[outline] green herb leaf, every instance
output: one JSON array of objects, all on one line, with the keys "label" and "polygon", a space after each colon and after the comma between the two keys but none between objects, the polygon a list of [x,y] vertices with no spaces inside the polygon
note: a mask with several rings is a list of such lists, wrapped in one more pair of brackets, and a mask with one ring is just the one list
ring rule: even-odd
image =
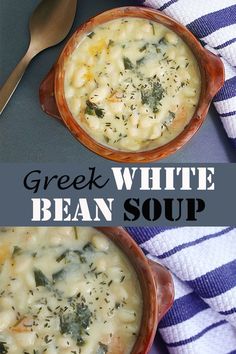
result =
[{"label": "green herb leaf", "polygon": [[[80,268],[80,264],[78,264],[78,260],[77,257],[79,256],[81,262],[81,255],[76,253],[78,252],[77,251],[70,251],[68,254],[69,256],[70,257],[68,262],[66,263],[70,263],[66,265],[60,270],[52,274],[52,278],[54,283],[58,281],[64,280],[68,274],[74,272],[72,273],[78,272],[79,268]],[[82,262],[80,263],[84,263],[84,258],[86,257],[82,257]]]},{"label": "green herb leaf", "polygon": [[105,136],[103,136],[106,143],[109,143],[110,139],[108,137],[104,135]]},{"label": "green herb leaf", "polygon": [[5,342],[0,342],[0,354],[7,354],[8,353],[8,349],[10,348],[7,347],[7,343]]},{"label": "green herb leaf", "polygon": [[88,100],[86,102],[87,107],[91,109],[92,110],[93,110],[98,106],[96,104]]},{"label": "green herb leaf", "polygon": [[161,84],[158,82],[153,82],[151,88],[142,88],[141,91],[141,96],[142,104],[147,104],[153,111],[153,113],[158,113],[159,109],[158,110],[158,105],[164,96],[164,93],[165,91]]},{"label": "green herb leaf", "polygon": [[73,255],[75,255],[79,256],[81,264],[82,263],[86,263],[87,261],[87,260],[82,251],[78,250],[67,250],[61,254],[56,260],[59,264],[62,260],[65,260],[65,263],[69,263],[73,261]]},{"label": "green herb leaf", "polygon": [[67,270],[65,269],[61,269],[61,270],[53,274],[52,273],[52,278],[54,282],[56,282],[60,280],[63,280],[64,279],[67,272]]},{"label": "green herb leaf", "polygon": [[4,233],[8,231],[8,228],[6,227],[0,227],[0,233]]},{"label": "green herb leaf", "polygon": [[139,50],[141,52],[145,51],[147,48],[147,44],[143,45]]},{"label": "green herb leaf", "polygon": [[78,318],[81,325],[84,329],[87,329],[89,326],[92,314],[89,309],[88,306],[83,303],[79,303],[81,304],[77,304],[77,318]]},{"label": "green herb leaf", "polygon": [[66,256],[68,252],[68,250],[67,250],[61,254],[56,260],[59,264]]},{"label": "green herb leaf", "polygon": [[74,250],[73,252],[78,255],[81,263],[87,263],[87,260],[82,251],[78,250]]},{"label": "green herb leaf", "polygon": [[85,114],[91,115],[95,115],[95,114],[94,110],[87,106],[85,110]]},{"label": "green herb leaf", "polygon": [[175,113],[171,111],[167,112],[169,113],[165,121],[162,125],[162,130],[164,126],[165,127],[167,131],[168,129],[169,131],[169,127],[172,123],[175,118]]},{"label": "green herb leaf", "polygon": [[168,112],[169,114],[167,118],[163,124],[164,127],[168,130],[169,130],[168,128],[172,123],[175,118],[175,116],[176,116],[174,112],[170,111]]},{"label": "green herb leaf", "polygon": [[51,285],[51,284],[48,278],[44,275],[42,271],[38,269],[35,269],[34,271],[34,275],[35,279],[36,287],[42,286],[46,287]]},{"label": "green herb leaf", "polygon": [[125,276],[124,274],[121,278],[120,282],[122,283],[124,281],[125,277]]},{"label": "green herb leaf", "polygon": [[145,59],[145,57],[142,57],[142,58],[136,61],[136,65],[139,66],[144,63]]},{"label": "green herb leaf", "polygon": [[152,27],[153,35],[155,35],[155,31],[154,24],[151,22],[149,22]]},{"label": "green herb leaf", "polygon": [[95,32],[92,32],[86,36],[89,37],[91,40],[95,34]]},{"label": "green herb leaf", "polygon": [[91,242],[88,242],[83,248],[84,251],[94,252],[94,248]]},{"label": "green herb leaf", "polygon": [[83,303],[79,303],[81,304],[77,304],[76,312],[63,315],[60,316],[60,330],[61,334],[66,334],[70,335],[72,339],[76,341],[77,345],[80,346],[84,344],[85,342],[84,337],[86,330],[89,326],[91,324],[91,320],[92,314],[88,307],[88,306]]},{"label": "green herb leaf", "polygon": [[132,63],[128,57],[124,57],[123,60],[125,70],[132,70],[134,67],[133,63]]},{"label": "green herb leaf", "polygon": [[90,102],[92,101],[87,100],[86,102],[87,108],[86,106],[85,113],[91,115],[92,115],[96,114],[98,118],[103,118],[105,114],[103,109],[99,107],[94,103]]},{"label": "green herb leaf", "polygon": [[104,117],[104,110],[101,108],[96,108],[95,111],[95,115],[96,113],[97,117],[102,118]]},{"label": "green herb leaf", "polygon": [[171,111],[169,111],[169,115],[174,119],[175,117],[175,113]]},{"label": "green herb leaf", "polygon": [[165,37],[163,37],[159,40],[159,44],[163,44],[166,45],[167,43],[167,39],[166,41]]},{"label": "green herb leaf", "polygon": [[114,45],[115,42],[114,41],[110,39],[108,44],[108,48]]},{"label": "green herb leaf", "polygon": [[13,252],[12,255],[13,257],[19,255],[21,253],[22,253],[23,250],[21,250],[23,249],[17,246],[14,246]]},{"label": "green herb leaf", "polygon": [[161,49],[159,47],[159,42],[158,44],[156,43],[151,44],[155,47],[157,53],[160,53],[161,51]]},{"label": "green herb leaf", "polygon": [[78,240],[78,236],[77,227],[74,227],[75,239]]},{"label": "green herb leaf", "polygon": [[97,354],[106,354],[108,351],[108,346],[105,344],[101,342],[99,342],[99,347],[96,353]]}]

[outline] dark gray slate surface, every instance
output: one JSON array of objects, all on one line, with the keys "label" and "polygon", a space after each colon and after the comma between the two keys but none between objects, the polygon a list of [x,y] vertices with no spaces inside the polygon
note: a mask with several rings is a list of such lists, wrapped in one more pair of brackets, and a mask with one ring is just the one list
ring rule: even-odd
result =
[{"label": "dark gray slate surface", "polygon": [[[47,73],[63,47],[63,43],[39,55],[31,64],[13,98],[0,118],[0,162],[80,162],[83,158],[94,164],[101,164],[104,160],[95,155],[77,142],[59,122],[46,116],[40,109],[38,98],[38,88],[41,81]],[[1,48],[0,63],[0,84],[2,84],[26,49],[28,41],[28,18],[38,1],[26,0],[22,1],[14,0],[0,0],[0,44]],[[204,125],[199,132],[184,148],[174,155],[162,161],[164,162],[236,162],[235,152],[228,141],[218,116],[212,107]],[[102,0],[98,1],[86,0],[79,0],[77,15],[75,20],[74,29],[89,17],[109,8],[126,5],[136,5],[138,1],[130,0]],[[160,339],[157,339],[150,354],[162,353]]]},{"label": "dark gray slate surface", "polygon": [[[90,152],[73,138],[67,129],[56,120],[48,117],[40,109],[38,97],[38,88],[41,81],[47,73],[63,47],[63,43],[39,55],[31,64],[15,94],[0,119],[0,162],[79,162],[83,158],[95,164],[100,163],[104,160]],[[2,84],[11,70],[27,48],[28,37],[28,18],[38,2],[30,0],[19,1],[15,0],[0,0],[0,43],[1,47],[0,64],[0,84]],[[174,155],[161,162],[236,162],[236,155],[232,148],[215,110],[212,108],[204,125],[191,141],[182,149]],[[102,0],[98,1],[86,0],[78,0],[78,8],[74,28],[90,17],[106,9],[113,7],[125,5],[135,5],[139,1],[129,0]]]}]

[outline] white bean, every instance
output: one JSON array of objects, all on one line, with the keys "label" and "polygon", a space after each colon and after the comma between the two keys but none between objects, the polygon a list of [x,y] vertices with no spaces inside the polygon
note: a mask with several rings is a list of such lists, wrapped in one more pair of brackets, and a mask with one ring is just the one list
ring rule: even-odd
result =
[{"label": "white bean", "polygon": [[131,123],[133,126],[137,126],[137,125],[139,122],[139,118],[140,120],[139,115],[137,112],[133,112],[130,118],[129,119]]},{"label": "white bean", "polygon": [[73,114],[76,115],[79,113],[81,106],[81,102],[80,98],[74,97],[71,100],[70,105]]},{"label": "white bean", "polygon": [[105,236],[98,234],[99,235],[94,235],[92,239],[92,243],[94,247],[100,251],[107,251],[109,248],[109,242]]},{"label": "white bean", "polygon": [[91,102],[96,103],[98,103],[104,101],[108,96],[110,92],[110,90],[108,86],[100,86],[91,93],[89,98]]},{"label": "white bean", "polygon": [[126,300],[128,299],[129,295],[126,289],[119,283],[120,284],[113,284],[111,287],[111,289],[114,294],[119,301]]},{"label": "white bean", "polygon": [[122,53],[120,46],[115,46],[111,48],[110,51],[110,56],[112,60],[115,60],[121,57],[121,53]]},{"label": "white bean", "polygon": [[13,305],[14,307],[14,302],[13,298],[5,296],[6,297],[1,297],[0,300],[0,307],[4,309],[8,309],[12,308]]},{"label": "white bean", "polygon": [[130,142],[130,141],[131,140],[126,138],[121,140],[119,145],[123,148],[126,149],[133,151],[137,151],[140,150],[141,146],[141,144],[135,141]]},{"label": "white bean", "polygon": [[66,294],[68,297],[72,297],[78,294],[80,290],[80,284],[78,283],[72,283],[68,284],[68,285],[66,289]]},{"label": "white bean", "polygon": [[143,32],[147,34],[153,33],[153,30],[155,25],[154,23],[150,24],[152,23],[145,23],[144,25],[143,23],[142,30]]},{"label": "white bean", "polygon": [[150,139],[156,139],[160,137],[162,132],[160,124],[156,124],[153,128],[151,135],[150,134]]},{"label": "white bean", "polygon": [[106,128],[106,129],[104,133],[104,135],[110,139],[112,139],[114,135],[113,129],[110,127]]},{"label": "white bean", "polygon": [[124,30],[126,29],[124,29],[120,31],[119,38],[121,40],[125,40],[127,35],[126,31]]},{"label": "white bean", "polygon": [[97,260],[94,264],[98,271],[101,272],[105,272],[107,268],[107,263],[105,259],[101,258]]},{"label": "white bean", "polygon": [[43,352],[46,354],[57,354],[58,352],[54,345],[52,344],[50,344],[46,350],[46,351]]},{"label": "white bean", "polygon": [[174,47],[170,48],[167,52],[168,59],[174,60],[176,57],[176,51]]},{"label": "white bean", "polygon": [[60,337],[57,342],[57,343],[59,347],[65,349],[63,348],[68,348],[72,346],[73,344],[73,342],[70,337],[63,335],[65,336]]},{"label": "white bean", "polygon": [[187,87],[183,90],[183,94],[187,97],[192,97],[196,96],[196,90],[192,88],[187,88]]},{"label": "white bean", "polygon": [[2,331],[10,327],[15,324],[16,319],[16,315],[15,311],[8,309],[10,310],[1,311],[0,314],[0,331]]},{"label": "white bean", "polygon": [[86,80],[85,76],[87,72],[87,69],[84,67],[80,67],[82,68],[77,69],[74,74],[72,79],[72,83],[74,87],[79,88],[83,86],[85,84]]},{"label": "white bean", "polygon": [[190,74],[186,68],[183,68],[179,70],[179,76],[182,82],[183,81],[190,80],[191,78]]},{"label": "white bean", "polygon": [[136,127],[130,127],[128,131],[128,133],[129,137],[134,138],[139,136],[140,134],[140,130]]},{"label": "white bean", "polygon": [[29,267],[30,269],[31,262],[32,264],[32,260],[29,256],[25,255],[23,255],[15,258],[15,264],[14,269],[16,274],[24,273]]},{"label": "white bean", "polygon": [[121,280],[124,275],[124,273],[121,267],[117,266],[113,266],[115,267],[110,267],[108,270],[108,274],[111,279],[115,282],[120,283]]},{"label": "white bean", "polygon": [[181,68],[185,69],[187,61],[187,57],[185,56],[179,56],[176,61],[177,61],[177,66],[178,64]]},{"label": "white bean", "polygon": [[124,330],[126,335],[129,336],[129,335],[134,333],[138,334],[139,329],[135,323],[133,322],[129,323],[126,323],[124,326]]},{"label": "white bean", "polygon": [[88,119],[86,120],[90,128],[94,130],[99,130],[100,126],[100,122],[98,118],[94,116],[88,116]]},{"label": "white bean", "polygon": [[14,293],[24,291],[23,284],[22,285],[22,281],[19,277],[19,280],[17,277],[16,279],[11,281],[9,289]]},{"label": "white bean", "polygon": [[171,44],[176,45],[178,42],[178,37],[175,33],[171,32],[168,32],[165,36],[166,40]]},{"label": "white bean", "polygon": [[66,90],[65,95],[67,99],[68,99],[72,98],[75,94],[75,90],[72,86],[68,86],[68,88]]},{"label": "white bean", "polygon": [[140,122],[140,127],[143,128],[147,128],[151,127],[153,123],[152,121],[153,120],[148,117],[141,117]]},{"label": "white bean", "polygon": [[124,106],[124,102],[111,102],[109,106],[111,110],[114,114],[118,114],[123,112]]},{"label": "white bean", "polygon": [[136,319],[136,313],[134,311],[130,310],[126,310],[122,309],[123,310],[119,311],[119,317],[121,321],[127,323],[131,323],[135,321]]},{"label": "white bean", "polygon": [[152,114],[152,112],[150,108],[145,104],[146,105],[141,106],[139,110],[140,114],[140,120],[141,122],[144,118],[144,115],[148,115]]},{"label": "white bean", "polygon": [[22,348],[26,348],[31,347],[34,345],[36,339],[36,335],[35,332],[24,332],[20,333],[15,333],[15,335],[14,335],[17,342]]},{"label": "white bean", "polygon": [[32,271],[29,270],[25,272],[24,275],[24,279],[26,284],[29,288],[33,288],[35,285],[35,279],[33,274]]}]

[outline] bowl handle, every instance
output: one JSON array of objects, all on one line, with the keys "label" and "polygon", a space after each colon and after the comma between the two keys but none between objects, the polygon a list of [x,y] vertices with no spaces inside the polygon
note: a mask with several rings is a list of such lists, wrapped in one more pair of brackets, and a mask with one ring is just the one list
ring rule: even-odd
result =
[{"label": "bowl handle", "polygon": [[40,85],[39,92],[40,105],[41,105],[43,111],[49,115],[53,117],[57,118],[61,120],[61,117],[59,112],[57,106],[54,93],[54,85],[55,69],[55,65],[54,65],[49,72]]},{"label": "bowl handle", "polygon": [[225,72],[223,63],[221,59],[217,56],[208,50],[204,49],[205,54],[204,63],[206,72],[207,86],[207,92],[210,100],[213,98],[223,85],[225,80]]},{"label": "bowl handle", "polygon": [[151,260],[148,260],[150,266],[153,274],[157,289],[158,305],[159,303],[158,314],[158,320],[160,321],[164,315],[165,315],[172,305],[174,301],[174,287],[172,277],[170,273],[165,267],[158,263]]}]

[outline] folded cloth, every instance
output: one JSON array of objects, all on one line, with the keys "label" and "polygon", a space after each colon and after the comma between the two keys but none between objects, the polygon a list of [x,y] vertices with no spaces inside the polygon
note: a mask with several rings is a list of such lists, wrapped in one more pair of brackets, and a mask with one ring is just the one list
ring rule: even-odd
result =
[{"label": "folded cloth", "polygon": [[236,354],[236,228],[230,227],[193,227],[173,228],[145,227],[135,228],[131,227],[126,230],[132,235],[149,257],[167,267],[173,275],[175,288],[175,300],[173,306],[160,322],[159,331],[170,353],[181,354]]},{"label": "folded cloth", "polygon": [[146,6],[150,6],[162,11],[174,18],[187,27],[201,42],[207,49],[221,57],[225,67],[226,80],[224,86],[214,98],[214,104],[221,118],[223,124],[228,136],[232,141],[233,144],[236,148],[236,0],[151,0],[141,1]]}]

